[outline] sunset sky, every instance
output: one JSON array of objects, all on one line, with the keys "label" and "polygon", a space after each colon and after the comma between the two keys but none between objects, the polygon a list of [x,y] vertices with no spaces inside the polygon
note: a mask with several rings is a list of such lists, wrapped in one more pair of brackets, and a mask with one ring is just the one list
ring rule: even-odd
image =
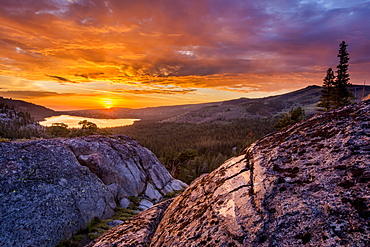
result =
[{"label": "sunset sky", "polygon": [[164,0],[0,0],[0,96],[28,101],[58,110],[64,110],[112,107],[124,107],[137,108],[164,105],[172,105],[218,101],[242,97],[260,97],[283,93],[312,85],[321,85],[327,69],[331,67],[335,70],[338,61],[337,55],[340,41],[346,40],[351,61],[349,71],[352,84],[370,83],[370,1],[350,0]]}]

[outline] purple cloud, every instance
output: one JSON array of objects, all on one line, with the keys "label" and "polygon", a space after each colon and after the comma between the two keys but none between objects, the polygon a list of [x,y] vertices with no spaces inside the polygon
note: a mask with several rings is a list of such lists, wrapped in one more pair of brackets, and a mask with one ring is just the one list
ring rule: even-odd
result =
[{"label": "purple cloud", "polygon": [[[48,75],[64,83],[103,79],[115,82],[134,80],[144,83],[153,78],[172,78],[173,85],[182,85],[183,81],[175,80],[179,77],[235,75],[229,80],[224,80],[224,85],[220,85],[221,81],[220,77],[213,83],[218,86],[235,86],[235,80],[241,74],[251,79],[244,84],[249,85],[264,74],[270,83],[283,83],[280,79],[275,80],[270,78],[285,78],[284,74],[294,73],[296,78],[303,73],[313,73],[319,85],[327,67],[336,67],[338,45],[343,40],[347,41],[353,67],[350,66],[351,78],[356,82],[367,76],[366,68],[369,62],[370,34],[369,29],[370,1],[308,1],[286,0],[275,1],[215,0],[190,0],[186,1],[152,0],[129,1],[125,0],[53,0],[32,0],[28,1],[12,0],[3,0],[0,5],[0,31],[2,47],[0,53],[4,59],[0,61],[0,73],[5,74],[20,74],[25,77],[44,77]],[[202,84],[212,88],[212,80]]]}]

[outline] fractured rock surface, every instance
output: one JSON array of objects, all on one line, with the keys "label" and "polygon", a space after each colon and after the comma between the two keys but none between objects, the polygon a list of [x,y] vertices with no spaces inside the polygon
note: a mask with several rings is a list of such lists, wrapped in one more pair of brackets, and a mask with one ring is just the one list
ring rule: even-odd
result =
[{"label": "fractured rock surface", "polygon": [[[181,247],[198,246],[361,246],[370,246],[370,192],[370,102],[359,105],[349,106],[339,110],[318,115],[279,132],[270,135],[258,141],[245,150],[244,154],[226,161],[223,165],[211,173],[200,177],[169,205],[154,234],[150,239],[150,246],[156,247],[171,246]],[[118,246],[128,246],[114,238],[114,228],[104,240],[105,245],[94,246],[110,246],[111,242]],[[118,239],[125,239],[127,235],[135,236],[135,229],[121,234]]]},{"label": "fractured rock surface", "polygon": [[126,221],[120,225],[105,234],[92,242],[85,247],[107,247],[111,246],[122,247],[146,247],[151,243],[151,238],[155,232],[156,229],[163,216],[164,212],[173,199],[170,199],[154,206],[144,211],[138,215]]},{"label": "fractured rock surface", "polygon": [[183,183],[172,178],[168,172],[158,161],[154,154],[129,137],[123,136],[106,137],[102,136],[91,136],[86,137],[67,139],[55,139],[19,142],[4,142],[0,144],[0,246],[54,246],[63,239],[70,237],[95,217],[106,218],[111,216],[115,207],[129,204],[128,197],[133,196],[143,198],[147,205],[158,202],[168,193],[187,186]]}]

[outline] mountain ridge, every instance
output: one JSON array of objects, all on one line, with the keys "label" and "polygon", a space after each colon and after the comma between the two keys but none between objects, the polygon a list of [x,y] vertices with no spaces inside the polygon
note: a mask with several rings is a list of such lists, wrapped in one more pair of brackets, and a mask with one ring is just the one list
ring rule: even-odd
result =
[{"label": "mountain ridge", "polygon": [[[308,115],[315,113],[317,103],[321,94],[321,86],[312,85],[301,89],[290,92],[284,94],[259,98],[240,98],[223,101],[193,104],[151,107],[141,108],[138,109],[114,107],[109,109],[97,109],[64,111],[57,111],[35,104],[19,100],[6,99],[0,96],[0,103],[4,103],[15,107],[16,110],[28,112],[34,117],[36,121],[41,121],[48,117],[62,115],[68,115],[93,118],[112,118],[110,119],[124,118],[139,119],[145,121],[187,122],[192,123],[217,122],[223,123],[235,119],[244,119],[260,117],[268,117],[290,111],[292,108],[302,106]],[[364,90],[363,94],[366,95],[370,94],[370,86],[352,85],[349,89],[355,94]],[[357,95],[359,99],[362,95]]]},{"label": "mountain ridge", "polygon": [[16,110],[22,112],[28,112],[33,117],[35,121],[41,121],[48,117],[55,116],[59,114],[55,111],[46,107],[28,102],[20,100],[16,100],[9,98],[4,98],[0,96],[0,103],[2,103],[14,108]]},{"label": "mountain ridge", "polygon": [[[106,117],[117,118],[137,118],[143,120],[149,120],[173,122],[192,122],[187,120],[190,118],[194,119],[194,115],[198,115],[201,119],[206,111],[209,113],[205,115],[215,115],[212,119],[204,122],[208,122],[221,117],[216,114],[228,110],[228,106],[236,106],[250,103],[253,104],[253,109],[250,109],[249,113],[261,102],[268,102],[273,99],[280,98],[287,98],[286,95],[296,95],[297,92],[309,93],[314,94],[313,98],[317,100],[310,103],[314,106],[317,102],[318,98],[321,93],[321,86],[308,86],[308,87],[291,92],[285,94],[260,98],[249,98],[241,97],[241,98],[222,101],[194,104],[180,105],[168,106],[150,107],[137,109],[125,108],[98,109],[92,110],[87,110],[67,111],[61,112],[64,114],[79,116],[102,118]],[[237,111],[240,111],[240,106],[232,115],[230,119],[257,117],[268,114],[252,114],[249,116],[245,116],[241,117]],[[213,111],[215,107],[221,107],[214,111]],[[290,107],[285,110],[290,110]],[[184,120],[184,115],[186,119]]]},{"label": "mountain ridge", "polygon": [[[140,119],[144,121],[150,121],[188,123],[211,123],[209,122],[226,123],[238,119],[246,119],[276,116],[283,113],[288,112],[294,108],[300,106],[304,109],[307,115],[315,114],[316,110],[316,105],[321,95],[321,91],[322,87],[313,85],[304,88],[280,95],[271,96],[260,98],[240,98],[223,101],[206,103],[182,105],[168,106],[150,107],[137,109],[123,108],[115,108],[100,110],[92,110],[70,111],[62,112],[65,114],[79,116],[101,118],[131,118]],[[350,89],[355,94],[365,88],[365,95],[370,94],[370,86],[351,85]]]}]

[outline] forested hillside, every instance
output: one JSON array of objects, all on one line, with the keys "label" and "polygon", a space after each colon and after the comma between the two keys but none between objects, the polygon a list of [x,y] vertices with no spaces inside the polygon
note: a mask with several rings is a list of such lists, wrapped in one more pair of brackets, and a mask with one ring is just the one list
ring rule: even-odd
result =
[{"label": "forested hillside", "polygon": [[[136,139],[144,146],[153,151],[173,176],[189,183],[202,174],[212,171],[229,158],[240,153],[243,149],[258,139],[272,132],[285,126],[281,120],[295,109],[303,110],[300,120],[315,113],[318,100],[321,94],[321,86],[310,86],[299,90],[285,94],[258,99],[250,99],[244,98],[227,101],[190,108],[170,107],[173,115],[176,111],[178,115],[159,121],[152,121],[144,120],[136,122],[131,126],[108,129],[114,134],[122,134],[130,136]],[[370,87],[357,85],[349,87],[358,100],[370,91]],[[159,106],[156,113],[160,114],[161,109]],[[148,113],[154,110],[147,108]]]},{"label": "forested hillside", "polygon": [[174,123],[168,122],[164,123],[140,121],[131,126],[112,128],[108,130],[114,134],[122,134],[130,136],[137,140],[144,146],[151,150],[161,161],[174,177],[183,181],[189,183],[202,174],[210,172],[216,168],[229,158],[240,153],[244,148],[265,135],[275,130],[274,126],[278,118],[257,118],[246,120],[235,120],[227,124],[211,123],[198,124],[188,123]]},{"label": "forested hillside", "polygon": [[[17,100],[5,99],[0,97],[0,101],[10,102],[12,106],[3,103],[2,108],[0,136],[8,139],[39,137],[43,135],[47,137],[72,137],[93,134],[123,134],[135,138],[144,146],[153,151],[174,177],[178,178],[188,183],[203,173],[207,173],[216,168],[227,159],[241,152],[243,148],[265,135],[274,131],[279,118],[289,116],[288,112],[300,107],[307,116],[315,113],[318,100],[321,94],[321,86],[311,86],[285,94],[257,99],[242,98],[227,101],[202,104],[155,107],[139,109],[129,109],[121,108],[101,110],[89,110],[69,112],[74,115],[100,117],[123,118],[127,117],[142,119],[130,126],[107,129],[93,129],[89,128],[73,129],[62,123],[57,123],[47,128],[47,132],[41,132],[40,127],[31,120],[31,115],[18,110],[25,106],[39,116],[58,113],[44,107]],[[357,85],[349,87],[358,100],[370,92],[370,87]],[[290,123],[290,119],[284,122]],[[277,128],[283,128],[284,125]]]},{"label": "forested hillside", "polygon": [[0,96],[0,104],[8,105],[10,107],[19,112],[27,112],[33,117],[35,121],[41,121],[48,117],[59,115],[58,113],[53,110],[50,109],[43,106],[38,105],[20,100],[16,100],[9,98],[4,98]]},{"label": "forested hillside", "polygon": [[33,117],[28,112],[16,111],[13,106],[9,106],[3,103],[0,103],[0,138],[14,139],[21,138],[25,138],[29,139],[33,137],[40,137],[44,135],[44,131],[42,126],[35,122]]}]

